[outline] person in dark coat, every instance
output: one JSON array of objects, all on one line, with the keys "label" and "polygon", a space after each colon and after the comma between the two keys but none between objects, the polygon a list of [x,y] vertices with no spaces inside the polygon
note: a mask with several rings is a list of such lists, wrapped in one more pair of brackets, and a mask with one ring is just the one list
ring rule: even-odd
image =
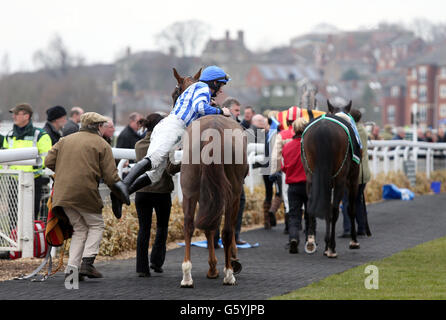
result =
[{"label": "person in dark coat", "polygon": [[67,122],[63,128],[63,136],[68,136],[68,135],[79,131],[80,118],[84,111],[82,108],[78,107],[73,107],[70,111],[70,117]]},{"label": "person in dark coat", "polygon": [[[137,254],[136,271],[139,277],[149,277],[150,275],[148,251],[151,231],[153,209],[155,209],[157,223],[155,241],[150,256],[150,268],[159,273],[163,272],[162,266],[164,263],[166,252],[166,242],[168,234],[168,226],[172,204],[171,201],[171,193],[174,189],[174,185],[171,176],[180,171],[180,164],[174,165],[168,161],[168,165],[162,176],[161,180],[153,185],[147,186],[137,191],[135,197],[135,204],[139,222],[139,229],[137,241]],[[140,121],[143,127],[147,129],[145,137],[136,143],[135,147],[136,157],[137,161],[141,160],[146,154],[150,144],[153,129],[164,117],[157,113],[152,113],[147,118]]]},{"label": "person in dark coat", "polygon": [[50,136],[53,147],[59,140],[63,134],[62,130],[67,121],[66,117],[67,113],[64,107],[60,106],[55,106],[50,108],[46,111],[47,115],[47,121],[44,127],[45,132]]},{"label": "person in dark coat", "polygon": [[246,106],[245,109],[244,114],[244,118],[241,123],[242,127],[246,128],[244,129],[249,129],[251,126],[252,117],[255,115],[255,112],[252,106]]},{"label": "person in dark coat", "polygon": [[[305,209],[306,233],[308,232],[309,218],[306,211],[307,203],[308,199],[306,191],[306,176],[303,164],[301,158],[301,137],[306,125],[306,121],[304,118],[300,118],[293,122],[292,126],[295,134],[292,140],[284,145],[282,152],[282,156],[283,160],[282,165],[282,170],[286,175],[286,182],[289,186],[288,190],[289,208],[289,253],[294,254],[298,253],[298,246],[300,241],[299,237],[299,233],[302,228],[302,213],[301,209],[303,205]],[[314,218],[313,222],[316,223],[316,219]]]},{"label": "person in dark coat", "polygon": [[139,128],[138,122],[141,120],[142,116],[138,113],[135,112],[130,114],[129,118],[129,122],[125,129],[118,135],[117,141],[116,148],[123,148],[134,149],[136,143],[142,138],[137,132]]}]

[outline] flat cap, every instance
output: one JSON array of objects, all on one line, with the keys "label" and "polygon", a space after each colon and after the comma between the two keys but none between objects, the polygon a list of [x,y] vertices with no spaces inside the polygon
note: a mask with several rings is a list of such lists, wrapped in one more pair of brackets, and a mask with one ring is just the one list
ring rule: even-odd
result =
[{"label": "flat cap", "polygon": [[87,112],[83,114],[80,119],[81,121],[81,126],[84,127],[91,124],[97,123],[101,123],[108,122],[108,118],[105,117],[95,112]]},{"label": "flat cap", "polygon": [[10,113],[18,113],[19,111],[23,111],[31,115],[33,114],[33,110],[30,104],[26,103],[23,103],[19,104],[9,110]]}]

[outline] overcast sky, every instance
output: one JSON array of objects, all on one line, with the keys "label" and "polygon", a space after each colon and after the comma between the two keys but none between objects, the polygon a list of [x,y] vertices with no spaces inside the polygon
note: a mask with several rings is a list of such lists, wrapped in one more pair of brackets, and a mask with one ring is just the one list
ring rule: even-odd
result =
[{"label": "overcast sky", "polygon": [[322,0],[275,0],[271,1],[255,0],[226,0],[220,1],[196,0],[77,0],[73,1],[49,0],[17,0],[2,2],[0,9],[0,58],[8,53],[12,71],[20,69],[29,70],[33,68],[32,56],[35,51],[46,47],[48,42],[56,33],[60,34],[71,53],[84,55],[88,64],[98,62],[111,63],[124,48],[130,46],[132,51],[156,49],[154,35],[173,22],[194,19],[200,20],[210,25],[210,37],[215,38],[222,38],[226,29],[230,30],[231,36],[235,37],[237,30],[244,29],[247,48],[254,50],[289,43],[290,38],[308,32],[316,25],[322,23],[332,24],[343,30],[352,30],[357,28],[374,26],[380,21],[409,23],[415,18],[426,18],[434,22],[445,22],[446,0]]}]

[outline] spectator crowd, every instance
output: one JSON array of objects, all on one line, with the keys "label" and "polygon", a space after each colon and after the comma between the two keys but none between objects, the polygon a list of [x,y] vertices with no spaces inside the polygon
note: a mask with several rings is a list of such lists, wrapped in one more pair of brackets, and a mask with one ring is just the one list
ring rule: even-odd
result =
[{"label": "spectator crowd", "polygon": [[[111,147],[135,149],[137,162],[144,158],[151,143],[151,135],[156,125],[168,116],[160,111],[145,116],[135,112],[129,115],[127,125],[115,139],[115,125],[112,119],[92,112],[85,112],[81,107],[75,106],[68,111],[62,106],[53,106],[46,111],[47,119],[44,128],[36,128],[32,123],[33,109],[30,104],[22,103],[10,109],[14,123],[12,130],[5,136],[0,136],[0,145],[3,150],[35,146],[44,161],[40,166],[14,166],[10,168],[34,173],[35,189],[35,219],[39,214],[39,206],[42,193],[42,185],[49,182],[42,175],[45,165],[56,172],[55,187],[59,185],[59,190],[53,199],[55,204],[64,208],[74,230],[69,263],[80,268],[81,275],[98,278],[103,276],[93,265],[104,230],[104,222],[100,215],[103,205],[97,190],[98,181],[106,183],[112,191],[112,196],[119,197],[123,203],[128,201],[122,191],[121,178],[117,175],[116,163],[112,158]],[[237,99],[229,97],[220,106],[229,110],[231,116],[247,134],[248,141],[264,145],[262,152],[254,151],[252,169],[260,168],[265,191],[263,206],[263,226],[268,230],[277,225],[276,214],[283,202],[285,210],[285,228],[283,232],[288,235],[287,248],[291,254],[299,253],[300,232],[305,236],[310,221],[306,210],[307,197],[305,172],[301,159],[301,138],[308,121],[298,116],[299,107],[290,107],[286,114],[286,130],[278,121],[278,111],[268,111],[259,115],[252,106],[243,107]],[[159,182],[140,189],[135,194],[135,204],[140,228],[138,232],[136,270],[139,277],[149,277],[152,271],[162,274],[166,251],[166,243],[172,202],[171,195],[174,188],[172,176],[180,171],[180,165],[169,162]],[[406,130],[401,127],[393,128],[387,124],[382,131],[378,125],[362,125],[361,114],[358,110],[352,110],[351,114],[357,125],[362,145],[367,149],[367,140],[401,140],[406,138]],[[364,235],[364,217],[366,211],[363,193],[370,176],[367,157],[362,158],[359,181],[360,191],[356,200],[358,233]],[[446,142],[445,130],[441,128],[436,131],[418,129],[418,141],[437,142]],[[241,238],[241,229],[246,199],[245,191],[242,191],[235,232],[236,245],[245,245],[246,241]],[[348,199],[345,195],[343,202],[344,231],[341,236],[346,237],[350,235],[350,222],[347,213]],[[148,253],[153,210],[156,215],[156,235],[150,257]],[[92,171],[73,178],[73,166],[83,162]],[[71,188],[70,182],[81,184],[86,188]],[[217,249],[220,232],[216,232],[215,242]]]},{"label": "spectator crowd", "polygon": [[[412,128],[408,129],[401,127],[396,127],[394,128],[390,125],[385,125],[383,131],[377,124],[371,123],[373,124],[368,125],[369,129],[368,140],[403,140],[407,139],[406,134],[408,132],[412,132]],[[429,129],[424,129],[420,127],[417,130],[417,141],[430,142],[438,143],[442,143],[446,142],[446,135],[444,127],[440,127],[436,130]]]}]

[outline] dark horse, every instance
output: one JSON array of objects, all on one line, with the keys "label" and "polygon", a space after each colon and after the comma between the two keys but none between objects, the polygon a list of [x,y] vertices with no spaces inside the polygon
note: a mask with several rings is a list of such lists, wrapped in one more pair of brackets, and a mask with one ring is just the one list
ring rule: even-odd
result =
[{"label": "dark horse", "polygon": [[[351,222],[351,236],[350,249],[358,249],[360,245],[357,241],[357,237],[355,225],[356,205],[356,199],[358,188],[359,165],[353,161],[347,133],[339,124],[326,119],[322,119],[307,129],[305,133],[302,154],[307,179],[308,211],[310,217],[317,217],[326,220],[325,248],[324,255],[330,258],[337,258],[335,236],[335,228],[339,213],[339,205],[344,195],[345,190],[347,190],[349,199],[348,212]],[[316,251],[316,245],[314,237],[315,231],[314,223],[310,223],[308,239],[305,252],[312,253]],[[335,114],[341,111],[350,113],[352,102],[343,107],[335,107],[327,100],[329,114]]]},{"label": "dark horse", "polygon": [[[238,123],[232,119],[219,115],[208,115],[195,120],[186,130],[183,140],[183,155],[180,181],[183,197],[185,252],[184,260],[182,264],[183,276],[180,287],[193,287],[191,255],[191,240],[195,227],[204,231],[207,239],[209,254],[209,269],[206,276],[212,279],[218,277],[217,263],[214,246],[214,235],[224,214],[224,224],[222,235],[225,257],[224,277],[223,284],[234,285],[236,281],[234,275],[241,271],[241,265],[238,261],[235,240],[235,229],[243,184],[244,179],[248,172],[247,156],[246,152],[247,144],[246,136]],[[172,95],[174,100],[191,84],[199,79],[199,76],[183,78],[174,69],[174,74],[179,84]],[[198,202],[199,204],[198,212],[195,218],[195,210]],[[198,157],[198,161],[193,160]]]}]

